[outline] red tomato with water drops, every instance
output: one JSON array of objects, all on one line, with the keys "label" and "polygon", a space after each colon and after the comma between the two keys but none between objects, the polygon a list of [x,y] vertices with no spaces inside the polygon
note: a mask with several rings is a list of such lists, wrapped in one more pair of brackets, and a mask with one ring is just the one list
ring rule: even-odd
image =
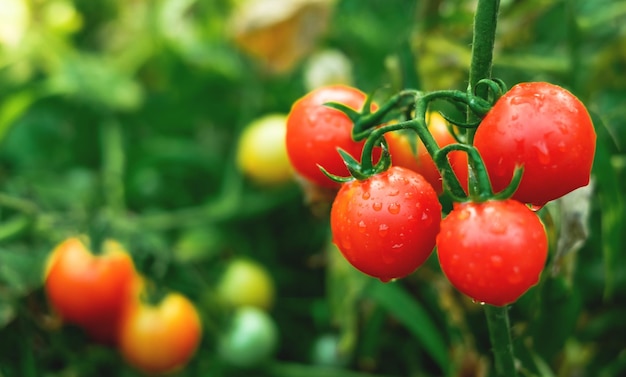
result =
[{"label": "red tomato with water drops", "polygon": [[536,214],[525,205],[512,199],[497,201],[456,203],[452,211],[442,220],[440,233],[437,237],[437,252],[442,271],[454,287],[477,302],[500,306],[506,305],[514,302],[530,288],[536,284],[545,265],[548,249],[547,236],[543,225]]},{"label": "red tomato with water drops", "polygon": [[505,188],[511,181],[515,165],[523,165],[524,171],[519,187],[512,197],[520,202],[542,205],[589,183],[590,175],[595,152],[596,134],[590,117],[584,105],[570,92],[558,86],[543,82],[532,82],[517,84],[501,97],[482,121],[475,134],[474,144],[482,156],[495,191],[499,191]]},{"label": "red tomato with water drops", "polygon": [[441,208],[437,194],[430,184],[418,173],[402,167],[391,167],[390,169],[365,180],[355,180],[344,184],[339,191],[332,205],[330,219],[333,241],[344,256],[353,266],[364,273],[384,281],[407,276],[425,262],[433,250],[441,218]]},{"label": "red tomato with water drops", "polygon": [[[347,176],[350,174],[336,148],[341,148],[360,161],[364,141],[355,142],[351,135],[353,123],[343,112],[323,105],[328,102],[334,102],[341,103],[355,110],[360,111],[366,100],[366,95],[357,89],[342,85],[319,87],[298,100],[294,103],[287,119],[286,143],[288,156],[292,165],[298,174],[319,186],[336,188],[340,185],[323,174],[319,167],[323,167],[330,173],[341,176]],[[378,159],[380,155],[380,148],[375,148],[374,159]],[[371,111],[375,110],[376,106],[372,105]]]}]

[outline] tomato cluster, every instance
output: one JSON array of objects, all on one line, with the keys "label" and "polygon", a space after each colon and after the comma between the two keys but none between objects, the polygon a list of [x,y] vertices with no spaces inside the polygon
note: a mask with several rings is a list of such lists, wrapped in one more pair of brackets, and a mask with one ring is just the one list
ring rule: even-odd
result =
[{"label": "tomato cluster", "polygon": [[117,347],[125,360],[131,365],[144,372],[153,374],[170,372],[185,365],[195,353],[202,335],[202,327],[199,315],[193,303],[181,294],[174,292],[168,294],[156,304],[145,301],[145,281],[136,271],[131,257],[119,243],[110,240],[104,241],[100,255],[94,255],[80,238],[71,237],[59,244],[49,256],[44,277],[44,288],[51,306],[65,323],[79,326],[96,341]]},{"label": "tomato cluster", "polygon": [[[427,127],[429,131],[409,129],[414,123],[405,121],[406,129],[386,127],[387,122],[371,126],[371,136],[391,157],[391,167],[377,170],[368,162],[365,174],[353,166],[364,150],[364,140],[355,141],[356,120],[354,111],[340,112],[337,106],[328,106],[327,102],[336,102],[356,111],[365,110],[357,115],[370,116],[378,107],[373,104],[371,109],[360,109],[370,102],[365,95],[352,87],[336,86],[318,88],[295,102],[287,119],[286,143],[288,155],[296,173],[321,186],[339,187],[330,209],[330,224],[333,241],[344,256],[356,269],[384,281],[407,276],[426,261],[435,248],[442,271],[454,287],[477,302],[500,306],[512,303],[538,282],[547,258],[548,242],[543,224],[533,209],[589,183],[595,149],[596,134],[589,115],[583,104],[567,90],[548,83],[520,83],[501,96],[486,113],[469,138],[456,135],[446,120],[437,113],[426,113],[420,127]],[[447,181],[442,181],[442,171],[447,171],[446,179],[457,179],[457,187],[466,191],[464,198],[450,192],[454,207],[443,219],[438,195],[448,191]],[[382,159],[379,149],[374,149],[369,162]],[[424,146],[422,131],[430,135],[430,150]],[[345,176],[350,174],[356,177],[339,182],[333,175]],[[432,154],[447,156],[433,161]],[[384,131],[384,140],[375,130]],[[463,137],[465,142],[453,146]],[[323,174],[321,167],[332,175]],[[348,154],[353,160],[344,160]]]}]

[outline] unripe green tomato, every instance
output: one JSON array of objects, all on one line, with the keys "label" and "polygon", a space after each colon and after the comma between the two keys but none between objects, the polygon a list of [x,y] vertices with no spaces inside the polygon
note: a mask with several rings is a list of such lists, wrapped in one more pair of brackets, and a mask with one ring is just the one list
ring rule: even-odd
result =
[{"label": "unripe green tomato", "polygon": [[342,350],[340,342],[340,338],[337,334],[327,333],[329,334],[324,334],[315,339],[311,351],[311,360],[313,364],[322,366],[335,367],[344,367],[348,365],[349,361],[349,356],[344,346]]},{"label": "unripe green tomato", "polygon": [[267,270],[260,264],[251,260],[240,258],[232,261],[227,267],[220,279],[217,288],[217,294],[224,302],[235,307],[250,306],[256,307],[263,310],[268,310],[273,306],[275,295],[275,287],[273,279]]},{"label": "unripe green tomato", "polygon": [[272,356],[276,349],[278,341],[278,331],[274,321],[264,310],[249,306],[237,308],[226,331],[219,340],[218,347],[218,351],[221,359],[233,366],[244,368],[250,368],[258,365]]},{"label": "unripe green tomato", "polygon": [[277,186],[293,180],[293,171],[287,154],[285,142],[286,130],[286,114],[268,114],[252,122],[245,127],[239,138],[237,148],[237,165],[241,172],[254,182],[261,185],[270,186]]}]

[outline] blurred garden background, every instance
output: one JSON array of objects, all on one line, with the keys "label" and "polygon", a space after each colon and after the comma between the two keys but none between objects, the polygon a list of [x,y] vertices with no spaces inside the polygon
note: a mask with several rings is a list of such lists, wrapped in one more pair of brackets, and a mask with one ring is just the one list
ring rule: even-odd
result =
[{"label": "blurred garden background", "polygon": [[[293,102],[315,87],[334,82],[346,83],[385,98],[403,88],[466,90],[475,0],[0,0],[0,377],[142,376],[141,372],[125,363],[115,348],[99,344],[55,315],[43,290],[44,262],[56,243],[81,233],[94,239],[115,238],[127,248],[138,270],[160,291],[180,291],[196,305],[203,322],[202,341],[192,360],[174,376],[362,377],[489,376],[492,372],[489,339],[482,308],[454,291],[439,270],[435,257],[405,280],[383,284],[348,267],[330,242],[327,208],[305,193],[294,180],[265,182],[243,172],[237,160],[241,132],[254,121],[269,114],[287,114]],[[549,204],[540,211],[551,240],[550,262],[540,282],[510,309],[515,351],[524,376],[561,377],[626,377],[626,17],[626,0],[501,0],[493,74],[511,86],[522,81],[547,81],[563,86],[579,97],[592,113],[598,139],[591,186]],[[234,297],[261,297],[261,317],[247,329],[233,329],[233,314],[239,305]],[[241,259],[257,267],[238,279],[259,278],[242,291],[221,289],[228,266]]]}]

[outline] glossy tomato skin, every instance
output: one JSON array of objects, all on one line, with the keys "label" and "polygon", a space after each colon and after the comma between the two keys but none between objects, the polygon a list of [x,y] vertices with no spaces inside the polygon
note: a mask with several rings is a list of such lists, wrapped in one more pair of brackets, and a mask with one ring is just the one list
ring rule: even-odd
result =
[{"label": "glossy tomato skin", "polygon": [[513,198],[522,202],[539,205],[558,198],[577,188],[588,184],[595,152],[596,134],[590,117],[584,105],[573,94],[558,86],[543,82],[532,82],[517,84],[501,97],[482,121],[475,134],[474,143],[483,158],[493,186],[496,191],[504,189],[511,180],[515,165],[519,164],[524,166],[524,172],[520,185]]},{"label": "glossy tomato skin", "polygon": [[[392,165],[405,167],[415,171],[423,176],[433,187],[439,195],[443,192],[441,176],[432,158],[421,141],[414,132],[410,137],[414,137],[417,141],[415,150],[411,145],[412,141],[406,131],[394,131],[385,134],[389,151],[392,157]],[[450,132],[446,121],[439,113],[431,112],[426,117],[428,129],[440,148],[453,143],[456,141]]]},{"label": "glossy tomato skin", "polygon": [[[332,85],[318,88],[310,92],[295,102],[292,107],[287,119],[286,146],[289,159],[296,172],[304,178],[322,187],[336,188],[340,185],[327,177],[320,171],[318,164],[334,175],[349,176],[348,171],[341,157],[337,152],[337,148],[341,148],[360,161],[364,141],[356,142],[352,139],[351,133],[353,126],[352,121],[341,111],[325,106],[324,103],[331,102],[341,103],[360,112],[366,99],[366,95],[357,89],[343,85]],[[377,160],[381,151],[377,148],[373,157]],[[372,104],[372,111],[377,107]]]},{"label": "glossy tomato skin", "polygon": [[132,259],[119,243],[109,240],[104,242],[102,255],[93,255],[80,238],[69,238],[57,246],[52,252],[48,260],[45,276],[44,288],[50,304],[65,322],[81,326],[96,340],[105,343],[114,343],[116,334],[115,330],[124,307],[128,301],[132,291],[132,285],[136,273]]},{"label": "glossy tomato skin", "polygon": [[199,345],[202,335],[202,326],[200,317],[194,304],[183,295],[174,292],[166,295],[158,304],[154,305],[144,302],[138,297],[126,308],[118,330],[118,349],[125,360],[132,366],[145,373],[152,374],[168,373],[184,367],[194,355]]},{"label": "glossy tomato skin", "polygon": [[442,220],[440,233],[437,237],[437,252],[442,271],[454,287],[475,301],[496,306],[503,306],[514,302],[531,287],[537,283],[546,261],[548,248],[546,232],[538,216],[525,205],[515,200],[509,199],[501,201],[455,203],[453,210]]},{"label": "glossy tomato skin", "polygon": [[348,261],[356,268],[364,273],[384,281],[404,277],[411,273],[427,259],[433,250],[441,218],[441,207],[435,190],[422,176],[411,170],[400,167],[392,167],[388,170],[362,181],[356,180],[344,184],[339,191],[332,205],[330,219],[333,241]]}]

